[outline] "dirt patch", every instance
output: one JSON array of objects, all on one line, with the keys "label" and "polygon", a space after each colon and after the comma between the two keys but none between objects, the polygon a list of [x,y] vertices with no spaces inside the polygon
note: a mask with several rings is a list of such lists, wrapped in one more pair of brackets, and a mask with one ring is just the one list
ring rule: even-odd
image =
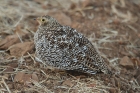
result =
[{"label": "dirt patch", "polygon": [[[97,93],[140,93],[140,73],[139,75],[140,67],[140,14],[139,12],[140,8],[140,4],[139,0],[75,0],[19,0],[12,1],[6,0],[1,0],[0,3],[0,67],[0,92],[5,93],[34,93]],[[105,75],[101,73],[94,75],[89,75],[73,71],[64,71],[56,70],[52,71],[43,64],[34,60],[34,53],[35,51],[33,41],[33,37],[38,27],[38,23],[32,19],[43,15],[50,15],[54,17],[61,23],[65,25],[69,25],[85,35],[94,45],[102,56],[109,62],[110,67],[114,73],[112,76]]]}]

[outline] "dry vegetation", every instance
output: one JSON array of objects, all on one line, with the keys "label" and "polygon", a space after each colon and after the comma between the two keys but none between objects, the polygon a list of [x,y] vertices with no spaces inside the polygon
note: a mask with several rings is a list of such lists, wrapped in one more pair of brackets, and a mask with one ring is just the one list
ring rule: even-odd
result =
[{"label": "dry vegetation", "polygon": [[[139,75],[140,67],[140,4],[140,0],[0,0],[0,93],[140,93],[140,73]],[[99,51],[101,55],[105,57],[109,62],[110,66],[113,70],[115,75],[110,77],[101,73],[96,75],[87,75],[82,73],[71,71],[67,72],[58,70],[52,71],[43,64],[35,61],[34,56],[35,48],[34,50],[33,36],[38,27],[38,23],[32,20],[38,16],[46,15],[46,14],[54,17],[61,23],[65,25],[69,25],[76,29],[88,37],[90,41],[92,41],[95,46]]]}]

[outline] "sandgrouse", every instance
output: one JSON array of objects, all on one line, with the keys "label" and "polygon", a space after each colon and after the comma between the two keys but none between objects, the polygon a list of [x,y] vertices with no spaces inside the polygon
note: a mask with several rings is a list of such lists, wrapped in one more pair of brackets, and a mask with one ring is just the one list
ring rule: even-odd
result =
[{"label": "sandgrouse", "polygon": [[75,29],[68,26],[64,26],[57,22],[57,20],[50,16],[46,15],[46,16],[39,17],[36,19],[39,23],[40,25],[34,36],[34,41],[36,50],[35,55],[36,53],[36,58],[47,65],[53,67],[60,69],[67,70],[74,70],[84,72],[84,73],[95,74],[98,72],[102,72],[105,74],[110,74],[111,72],[108,67],[104,60],[98,53],[90,41],[80,33],[75,30]]}]

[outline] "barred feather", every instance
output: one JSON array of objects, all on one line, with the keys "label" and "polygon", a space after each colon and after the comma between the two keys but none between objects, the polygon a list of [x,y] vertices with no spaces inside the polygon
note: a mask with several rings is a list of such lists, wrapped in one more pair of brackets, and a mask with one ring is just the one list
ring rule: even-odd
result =
[{"label": "barred feather", "polygon": [[75,30],[75,29],[68,26],[63,26],[60,24],[53,18],[49,16],[44,16],[39,19],[45,19],[46,21],[41,23],[40,26],[35,34],[34,39],[34,41],[36,49],[36,54],[37,58],[41,60],[44,63],[50,66],[60,68],[58,69],[71,70],[75,70],[80,71],[91,74],[95,74],[100,71],[106,74],[110,74],[111,71],[109,69],[107,65],[103,59],[98,53],[90,41],[80,33]]}]

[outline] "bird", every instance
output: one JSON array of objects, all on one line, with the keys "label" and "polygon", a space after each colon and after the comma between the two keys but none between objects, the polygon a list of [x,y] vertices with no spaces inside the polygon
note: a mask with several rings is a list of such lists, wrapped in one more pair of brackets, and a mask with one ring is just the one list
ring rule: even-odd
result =
[{"label": "bird", "polygon": [[105,74],[110,74],[112,73],[104,59],[97,51],[94,46],[83,34],[79,32],[75,29],[69,26],[65,26],[60,24],[56,19],[48,15],[44,15],[44,16],[37,17],[36,19],[39,24],[39,26],[37,30],[34,35],[35,52],[35,56],[37,60],[43,63],[49,67],[65,70],[73,70],[85,73],[92,74],[96,74],[100,72],[104,73]]}]

